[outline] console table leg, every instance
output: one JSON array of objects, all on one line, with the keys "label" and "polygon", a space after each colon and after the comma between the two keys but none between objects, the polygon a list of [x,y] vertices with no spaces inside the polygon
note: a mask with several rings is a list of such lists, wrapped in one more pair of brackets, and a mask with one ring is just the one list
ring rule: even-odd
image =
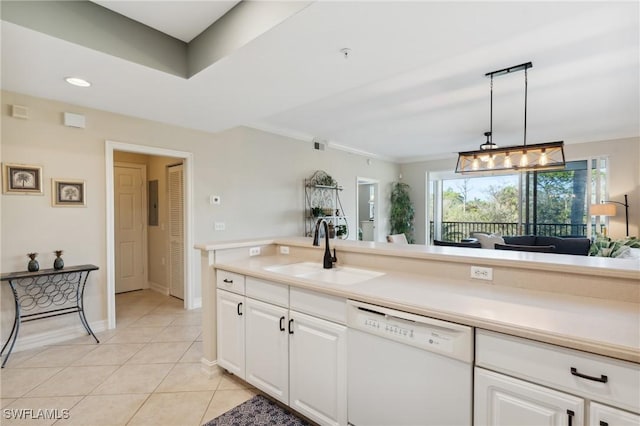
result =
[{"label": "console table leg", "polygon": [[90,327],[85,315],[84,310],[84,293],[86,282],[88,278],[89,273],[88,272],[84,275],[84,279],[81,283],[81,286],[77,287],[80,293],[78,299],[78,307],[79,307],[78,311],[81,322],[88,333],[95,339],[96,343],[100,343],[98,339]]},{"label": "console table leg", "polygon": [[14,295],[15,315],[14,319],[14,323],[10,334],[6,342],[3,346],[0,352],[0,356],[4,352],[10,341],[11,343],[9,349],[2,363],[0,368],[4,368],[11,354],[18,336],[20,324],[20,307],[17,292],[13,283],[14,282],[9,282],[11,288]]}]

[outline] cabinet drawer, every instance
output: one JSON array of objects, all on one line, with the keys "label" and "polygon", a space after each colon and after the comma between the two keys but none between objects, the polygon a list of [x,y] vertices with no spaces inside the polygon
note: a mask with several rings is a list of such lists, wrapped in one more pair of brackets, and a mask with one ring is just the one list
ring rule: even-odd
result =
[{"label": "cabinet drawer", "polygon": [[246,296],[274,304],[280,306],[288,308],[289,306],[289,286],[287,285],[266,281],[251,277],[246,277]]},{"label": "cabinet drawer", "polygon": [[640,415],[630,413],[614,408],[592,402],[590,405],[589,414],[590,419],[589,426],[636,426],[640,425]]},{"label": "cabinet drawer", "polygon": [[476,330],[476,365],[550,387],[635,412],[640,412],[640,365],[632,363],[525,339],[483,330]]},{"label": "cabinet drawer", "polygon": [[338,297],[327,295],[304,289],[292,287],[290,291],[290,308],[294,310],[312,315],[335,322],[342,324],[346,324],[346,299]]},{"label": "cabinet drawer", "polygon": [[217,269],[216,274],[217,288],[223,289],[232,292],[240,294],[245,294],[245,279],[244,275],[239,274]]}]

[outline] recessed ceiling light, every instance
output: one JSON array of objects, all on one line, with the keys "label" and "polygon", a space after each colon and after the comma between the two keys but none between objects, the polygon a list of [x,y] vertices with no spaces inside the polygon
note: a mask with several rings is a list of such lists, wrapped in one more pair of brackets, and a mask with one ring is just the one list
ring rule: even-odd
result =
[{"label": "recessed ceiling light", "polygon": [[82,87],[90,87],[91,83],[81,78],[75,77],[68,77],[64,80],[68,83],[75,86]]}]

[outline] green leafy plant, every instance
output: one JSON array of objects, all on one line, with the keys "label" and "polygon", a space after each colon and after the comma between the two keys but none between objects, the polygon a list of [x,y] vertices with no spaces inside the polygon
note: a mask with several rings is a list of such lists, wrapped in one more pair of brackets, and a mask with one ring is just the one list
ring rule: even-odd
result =
[{"label": "green leafy plant", "polygon": [[640,248],[640,240],[636,237],[627,237],[622,239],[614,240],[598,233],[590,248],[589,252],[589,256],[608,257],[624,257],[630,248]]},{"label": "green leafy plant", "polygon": [[408,184],[400,182],[395,182],[392,187],[390,203],[391,203],[390,214],[390,234],[405,234],[408,242],[413,243],[414,222],[415,210],[409,194],[410,188]]}]

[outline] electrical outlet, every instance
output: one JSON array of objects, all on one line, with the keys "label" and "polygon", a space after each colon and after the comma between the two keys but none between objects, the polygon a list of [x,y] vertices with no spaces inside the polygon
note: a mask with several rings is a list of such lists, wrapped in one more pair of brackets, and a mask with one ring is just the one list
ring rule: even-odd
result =
[{"label": "electrical outlet", "polygon": [[280,246],[280,254],[284,254],[288,255],[289,253],[289,247],[287,246]]},{"label": "electrical outlet", "polygon": [[470,275],[472,279],[486,280],[491,281],[493,278],[493,269],[491,268],[485,267],[471,266],[471,271]]},{"label": "electrical outlet", "polygon": [[251,247],[249,250],[249,255],[251,256],[255,256],[260,255],[261,251],[260,247]]},{"label": "electrical outlet", "polygon": [[216,222],[215,221],[214,226],[215,231],[224,231],[225,229],[225,223],[223,222]]}]

